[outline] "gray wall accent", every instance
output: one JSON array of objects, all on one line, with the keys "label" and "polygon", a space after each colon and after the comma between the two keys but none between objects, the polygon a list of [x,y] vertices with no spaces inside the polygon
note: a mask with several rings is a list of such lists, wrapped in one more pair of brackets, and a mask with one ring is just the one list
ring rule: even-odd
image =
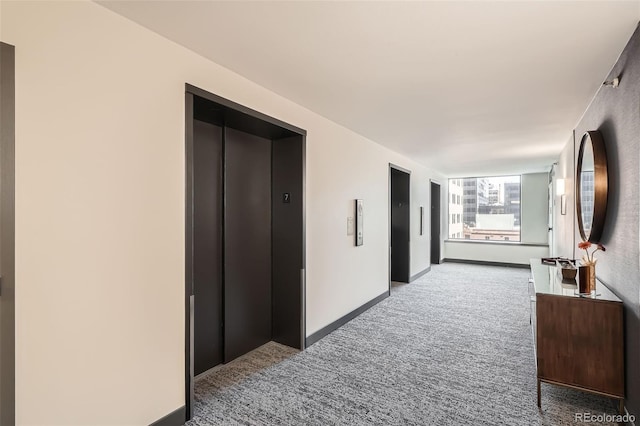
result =
[{"label": "gray wall accent", "polygon": [[185,421],[186,408],[187,407],[183,406],[179,408],[168,414],[162,418],[157,420],[148,426],[179,426],[184,425]]},{"label": "gray wall accent", "polygon": [[15,424],[15,61],[15,52],[14,47],[0,42],[0,167],[1,172],[0,201],[0,271],[2,275],[2,286],[0,298],[0,424],[5,425]]},{"label": "gray wall accent", "polygon": [[[632,415],[640,416],[640,222],[639,214],[640,182],[640,145],[638,141],[640,133],[640,30],[636,30],[608,76],[608,81],[620,75],[620,86],[617,88],[602,86],[576,127],[575,138],[578,143],[585,131],[600,130],[605,142],[608,160],[609,182],[608,212],[601,241],[608,251],[595,255],[598,259],[596,275],[604,282],[623,300],[625,308],[626,380],[626,407]],[[580,241],[580,236],[574,226],[575,241]],[[577,252],[575,256],[580,257],[583,253]],[[577,142],[574,151],[579,148]]]}]

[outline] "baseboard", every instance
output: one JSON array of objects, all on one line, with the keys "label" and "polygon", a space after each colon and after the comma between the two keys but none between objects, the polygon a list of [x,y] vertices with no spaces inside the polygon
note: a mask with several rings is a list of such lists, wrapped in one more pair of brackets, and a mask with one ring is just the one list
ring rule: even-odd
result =
[{"label": "baseboard", "polygon": [[162,418],[150,424],[150,426],[182,426],[185,424],[186,416],[186,406],[183,406],[168,414]]},{"label": "baseboard", "polygon": [[409,282],[412,282],[417,279],[429,272],[431,271],[431,266],[428,267],[422,271],[410,277]]},{"label": "baseboard", "polygon": [[330,324],[309,336],[305,340],[305,347],[307,348],[329,334],[350,321],[362,313],[386,298],[389,297],[389,292],[387,291],[380,295]]},{"label": "baseboard", "polygon": [[531,265],[527,264],[513,263],[499,262],[487,261],[475,260],[463,259],[445,258],[442,262],[453,263],[460,263],[493,266],[511,267],[514,268],[529,269]]}]

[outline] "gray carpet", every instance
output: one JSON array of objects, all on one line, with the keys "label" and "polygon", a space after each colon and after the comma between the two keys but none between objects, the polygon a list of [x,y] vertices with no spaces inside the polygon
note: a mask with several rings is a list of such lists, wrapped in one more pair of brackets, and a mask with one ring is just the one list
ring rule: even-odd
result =
[{"label": "gray carpet", "polygon": [[270,343],[226,365],[217,367],[196,380],[195,416],[187,425],[551,425],[575,424],[574,413],[616,414],[616,405],[612,400],[568,389],[542,384],[542,412],[536,406],[535,365],[529,315],[529,302],[527,292],[528,270],[448,263],[434,266],[432,271],[413,283],[393,287],[391,296],[304,351],[300,352],[275,343]]}]

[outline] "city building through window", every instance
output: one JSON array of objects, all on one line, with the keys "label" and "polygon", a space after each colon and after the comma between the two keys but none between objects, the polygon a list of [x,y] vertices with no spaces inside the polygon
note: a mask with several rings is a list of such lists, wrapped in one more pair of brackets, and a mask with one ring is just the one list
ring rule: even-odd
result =
[{"label": "city building through window", "polygon": [[521,176],[497,176],[495,177],[449,179],[449,213],[448,238],[453,239],[501,241],[520,241]]}]

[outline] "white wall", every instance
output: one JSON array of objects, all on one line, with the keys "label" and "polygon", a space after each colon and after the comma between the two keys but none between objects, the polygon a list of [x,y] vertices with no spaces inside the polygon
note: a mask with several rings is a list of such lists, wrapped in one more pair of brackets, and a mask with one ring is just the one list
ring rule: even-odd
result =
[{"label": "white wall", "polygon": [[[416,276],[431,266],[430,257],[431,257],[430,242],[431,233],[430,229],[431,219],[431,199],[430,188],[431,180],[441,185],[441,206],[445,206],[444,201],[444,197],[446,197],[446,179],[442,176],[436,173],[414,165],[411,174],[411,185],[410,202],[411,206],[410,229],[410,249],[411,253],[410,264],[410,276]],[[424,209],[424,228],[423,235],[420,235],[420,222],[419,211],[421,205]],[[441,208],[441,224],[445,220],[446,214],[446,207]],[[445,237],[446,227],[440,231],[441,239]]]},{"label": "white wall", "polygon": [[[412,170],[412,234],[416,235],[417,205],[428,206],[429,178],[442,178],[415,163],[265,89],[91,2],[2,2],[1,40],[16,46],[16,402],[18,425],[149,424],[184,404],[184,84],[189,83],[307,130],[306,177],[307,335],[312,333],[388,290],[388,162]],[[346,236],[346,217],[352,215],[354,198],[364,199],[364,246],[355,248],[352,236]],[[412,275],[429,266],[429,235],[412,239]]]},{"label": "white wall", "polygon": [[521,244],[513,243],[482,242],[474,241],[445,241],[445,258],[453,259],[496,262],[507,263],[528,264],[530,258],[549,256],[548,239],[548,173],[534,173],[532,174],[523,174],[521,181]]},{"label": "white wall", "polygon": [[446,258],[452,259],[515,264],[528,265],[531,258],[539,258],[548,256],[549,250],[547,246],[537,246],[510,244],[495,242],[469,242],[452,240],[450,241],[445,241]]},{"label": "white wall", "polygon": [[521,178],[521,242],[529,244],[548,244],[549,212],[548,207],[549,203],[548,194],[549,181],[548,177],[548,173],[536,173],[534,174],[523,174]]},{"label": "white wall", "polygon": [[[418,273],[430,266],[430,251],[428,229],[424,236],[419,236],[419,205],[428,206],[429,178],[437,175],[414,162],[352,133],[328,121],[314,127],[291,123],[308,130],[307,143],[307,334],[308,336],[388,290],[389,231],[389,162],[411,171],[411,214],[410,218],[411,276]],[[355,198],[363,199],[364,209],[364,246],[354,247],[354,237],[346,235],[347,217],[353,216],[353,202]],[[424,221],[429,224],[430,216],[426,212]],[[335,127],[335,131],[326,132],[326,127]],[[345,134],[353,136],[353,140],[346,139]],[[337,200],[342,200],[337,207]]]},{"label": "white wall", "polygon": [[554,256],[560,256],[574,259],[576,246],[575,235],[577,231],[575,207],[575,186],[574,163],[574,139],[572,135],[563,150],[559,158],[554,179],[565,178],[566,210],[566,214],[562,216],[560,208],[560,196],[555,197],[556,204],[554,207],[554,231],[553,250]]}]

